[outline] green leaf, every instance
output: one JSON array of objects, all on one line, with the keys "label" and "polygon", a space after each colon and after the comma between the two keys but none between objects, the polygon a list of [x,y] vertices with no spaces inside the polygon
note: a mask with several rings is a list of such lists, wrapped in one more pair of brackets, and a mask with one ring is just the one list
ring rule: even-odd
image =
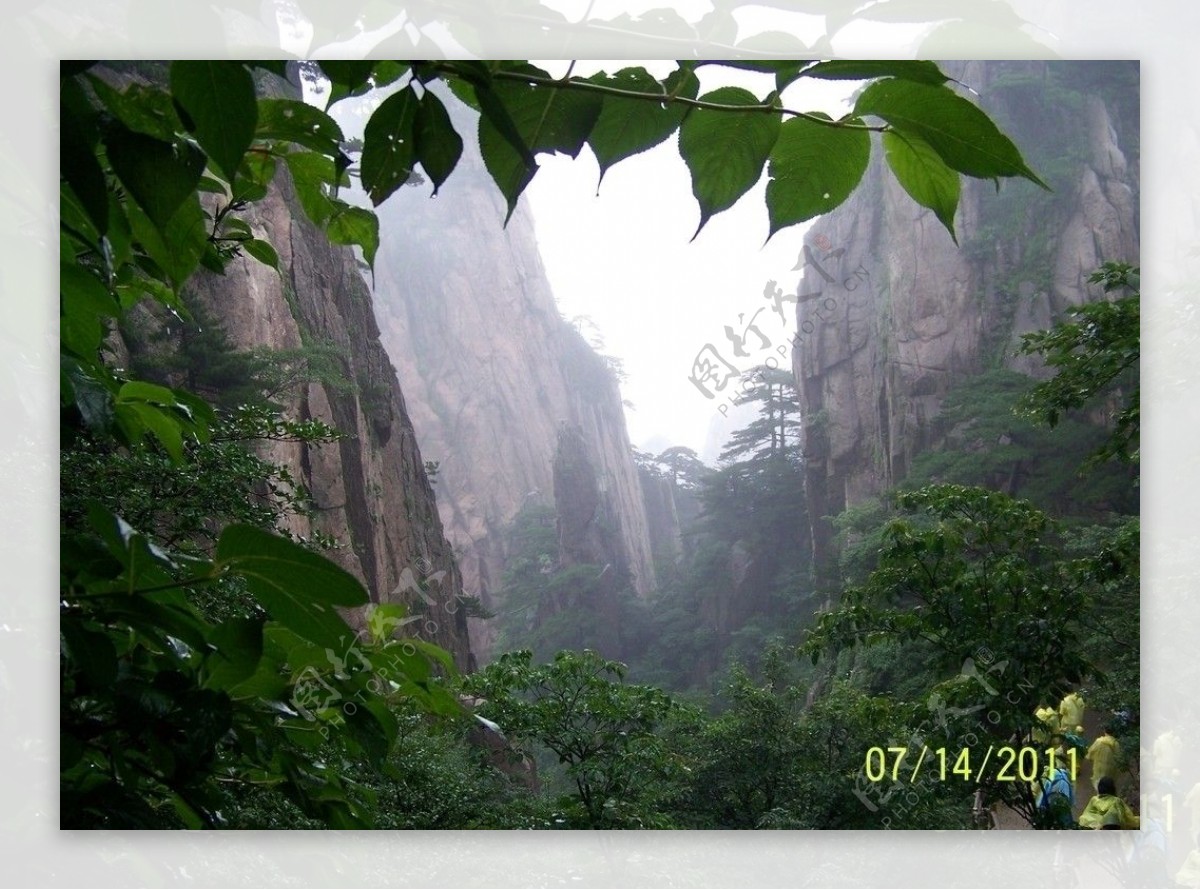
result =
[{"label": "green leaf", "polygon": [[359,746],[370,762],[377,764],[386,757],[396,737],[398,729],[395,719],[381,703],[368,701],[365,706],[357,707],[346,715],[346,729],[350,739]]},{"label": "green leaf", "polygon": [[60,268],[60,286],[62,321],[61,339],[62,345],[83,359],[93,358],[103,338],[103,319],[116,316],[120,308],[112,295],[96,276],[80,265],[72,263],[61,263]]},{"label": "green leaf", "polygon": [[414,123],[419,105],[419,99],[412,87],[408,86],[387,98],[372,115],[365,127],[361,167],[361,182],[376,207],[406,182],[411,175],[415,157]]},{"label": "green leaf", "polygon": [[[503,80],[494,82],[492,91],[523,145],[531,152],[563,152],[574,158],[578,155],[599,116],[604,101],[598,94]],[[506,199],[507,207],[506,224],[515,209],[518,198],[530,181],[536,169],[536,162],[515,147],[514,140],[497,122],[503,119],[497,110],[489,111],[489,103],[482,100],[485,92],[476,86],[484,111],[479,124],[479,142],[485,165]],[[547,75],[532,66],[522,66],[521,72],[542,76]]]},{"label": "green leaf", "polygon": [[290,153],[285,156],[285,161],[291,174],[302,209],[312,222],[322,227],[335,210],[335,204],[326,191],[326,185],[336,181],[336,170],[332,160],[315,152],[306,151]]},{"label": "green leaf", "polygon": [[326,104],[327,109],[341,99],[363,92],[369,85],[369,80],[376,62],[369,60],[323,60],[318,63],[326,77],[330,80],[331,86],[330,94]]},{"label": "green leaf", "polygon": [[94,690],[104,690],[115,681],[117,674],[117,654],[112,641],[107,634],[85,626],[79,617],[66,614],[60,618],[60,631],[65,652],[68,658],[87,679],[89,686]]},{"label": "green leaf", "polygon": [[167,637],[180,641],[196,652],[204,652],[207,644],[204,634],[204,623],[183,600],[170,594],[179,595],[179,590],[156,594],[155,600],[143,595],[129,597],[115,598],[109,601],[107,608],[114,617],[118,617],[150,639],[155,640],[164,652],[174,651]]},{"label": "green leaf", "polygon": [[960,193],[960,183],[958,174],[946,166],[934,150],[918,136],[893,131],[882,134],[886,160],[901,186],[921,206],[931,209],[946,228],[957,244],[957,239],[954,232],[954,220]]},{"label": "green leaf", "polygon": [[[860,181],[867,167],[870,155],[870,138],[867,130],[827,126],[802,117],[795,117],[782,124],[778,138],[771,152],[766,199],[770,221],[770,237],[782,228],[807,220],[828,212],[845,201]],[[844,123],[861,124],[857,119],[848,119]]]},{"label": "green leaf", "polygon": [[252,677],[258,669],[263,649],[263,623],[259,618],[230,618],[216,626],[208,636],[208,644],[212,649],[206,660],[207,678],[204,684],[206,688],[229,690]]},{"label": "green leaf", "polygon": [[214,194],[225,195],[228,189],[225,183],[211,176],[205,175],[200,178],[198,185],[198,190]]},{"label": "green leaf", "polygon": [[148,430],[156,437],[175,464],[181,464],[183,460],[183,433],[177,420],[156,406],[140,402],[117,403],[114,407],[117,423],[125,430],[127,437],[133,442],[141,437],[141,430]]},{"label": "green leaf", "polygon": [[175,141],[177,134],[184,129],[171,95],[162,89],[135,84],[130,85],[124,92],[120,92],[95,75],[89,74],[87,78],[97,96],[109,112],[129,130],[167,142]]},{"label": "green leaf", "polygon": [[[730,207],[757,182],[780,132],[781,121],[780,112],[747,111],[743,112],[693,108],[684,120],[679,130],[679,149],[691,175],[693,193],[699,203],[701,216],[697,235],[711,216]],[[701,101],[734,106],[756,106],[764,104],[750,92],[739,87],[723,87],[701,96]]]},{"label": "green leaf", "polygon": [[176,290],[185,282],[195,269],[208,243],[206,219],[194,192],[179,208],[164,227],[157,226],[140,208],[133,204],[127,205],[127,214],[133,235],[140,243],[145,252]]},{"label": "green leaf", "polygon": [[433,93],[426,91],[422,96],[417,110],[414,128],[415,152],[417,160],[434,185],[433,194],[437,194],[438,190],[456,166],[461,156],[463,144],[442,102]]},{"label": "green leaf", "polygon": [[63,79],[60,86],[60,173],[74,192],[100,237],[107,231],[109,211],[108,190],[104,174],[95,153],[99,137],[95,122],[95,113],[76,79]]},{"label": "green leaf", "polygon": [[[588,136],[588,142],[599,163],[601,182],[609,167],[621,160],[649,149],[665,141],[679,126],[687,110],[682,103],[671,104],[605,95],[600,115]],[[589,82],[636,92],[666,95],[668,91],[687,98],[695,98],[700,83],[691,71],[676,71],[664,86],[642,68],[625,68],[612,75],[601,72],[588,78]]]},{"label": "green leaf", "polygon": [[409,645],[415,647],[418,653],[424,656],[432,662],[440,664],[446,671],[448,675],[454,676],[457,672],[451,654],[443,648],[424,640],[418,639],[410,639],[403,642],[401,646]]},{"label": "green leaf", "polygon": [[254,672],[244,680],[226,689],[227,694],[234,699],[257,699],[265,701],[279,701],[285,697],[288,689],[288,681],[280,664],[271,658],[261,658]]},{"label": "green leaf", "polygon": [[458,77],[446,75],[445,80],[451,91],[457,98],[469,107],[477,111],[481,111],[481,105],[474,87],[470,81]]},{"label": "green leaf", "polygon": [[114,171],[133,198],[157,227],[163,229],[188,198],[194,195],[205,166],[205,155],[189,142],[168,143],[114,124],[106,134],[105,141],[109,161]]},{"label": "green leaf", "polygon": [[933,61],[876,60],[832,60],[820,62],[799,72],[800,76],[837,80],[863,80],[886,77],[892,77],[936,86],[945,83],[949,79]]},{"label": "green leaf", "polygon": [[343,132],[335,120],[323,111],[305,102],[287,99],[264,99],[259,102],[258,121],[255,135],[258,140],[277,140],[289,142],[332,156],[340,152],[340,144],[344,139]]},{"label": "green leaf", "polygon": [[326,234],[334,244],[357,245],[362,248],[365,260],[372,268],[379,244],[379,224],[377,216],[371,211],[337,202],[336,208],[326,224]]},{"label": "green leaf", "polygon": [[190,407],[179,401],[176,392],[165,387],[140,381],[131,381],[121,385],[114,407],[116,419],[130,441],[135,443],[147,431],[153,433],[176,464],[183,463],[183,436],[194,432],[195,426]]},{"label": "green leaf", "polygon": [[232,182],[244,155],[254,138],[258,113],[253,77],[243,63],[236,61],[203,60],[199,61],[176,61],[171,64],[170,80],[173,96],[191,120],[190,130],[216,167]]},{"label": "green leaf", "polygon": [[273,246],[264,240],[252,238],[242,242],[240,246],[248,254],[260,262],[273,268],[276,272],[280,271],[278,254]]},{"label": "green leaf", "polygon": [[221,567],[245,580],[250,591],[257,596],[274,619],[317,645],[339,649],[354,633],[332,606],[361,606],[369,600],[366,592],[356,578],[329,560],[292,542],[251,526],[231,524],[222,531],[216,549],[216,560]]},{"label": "green leaf", "polygon": [[914,135],[926,142],[947,166],[961,173],[978,178],[1022,176],[1046,188],[1045,183],[1028,167],[1015,146],[981,109],[948,88],[896,79],[887,79],[868,86],[859,97],[855,106],[855,115],[877,115],[901,133]]},{"label": "green leaf", "polygon": [[397,60],[382,60],[375,63],[370,82],[377,89],[387,86],[399,79],[410,69],[409,65]]}]

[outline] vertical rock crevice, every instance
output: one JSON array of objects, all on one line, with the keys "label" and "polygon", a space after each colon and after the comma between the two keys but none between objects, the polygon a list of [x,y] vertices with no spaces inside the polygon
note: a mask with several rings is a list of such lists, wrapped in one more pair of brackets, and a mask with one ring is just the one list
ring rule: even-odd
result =
[{"label": "vertical rock crevice", "polygon": [[[506,528],[525,506],[549,506],[555,501],[554,468],[561,428],[575,430],[595,477],[599,500],[612,525],[612,556],[640,596],[655,586],[655,571],[642,492],[626,429],[619,386],[609,366],[560,315],[543,268],[531,218],[521,206],[504,226],[505,207],[470,137],[457,168],[433,200],[425,188],[403,188],[379,208],[382,238],[375,271],[375,310],[384,343],[398,370],[425,457],[438,463],[438,502],[442,520],[459,556],[466,591],[492,610],[500,609],[498,584],[506,564]],[[448,96],[445,100],[459,132],[475,133],[475,113]],[[487,651],[494,633],[485,621],[471,627],[480,650]]]}]

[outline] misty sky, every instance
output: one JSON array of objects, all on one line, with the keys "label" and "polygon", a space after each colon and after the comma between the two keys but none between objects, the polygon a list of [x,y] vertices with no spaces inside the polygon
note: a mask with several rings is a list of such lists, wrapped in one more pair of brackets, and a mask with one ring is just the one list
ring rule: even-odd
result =
[{"label": "misty sky", "polygon": [[[653,149],[610,168],[597,195],[598,165],[587,147],[577,158],[539,156],[540,169],[521,200],[533,213],[542,258],[564,318],[586,316],[600,329],[605,353],[621,358],[627,378],[622,386],[631,441],[657,451],[669,444],[685,445],[703,453],[710,429],[727,397],[719,392],[710,401],[688,380],[694,358],[708,343],[740,370],[773,358],[788,367],[790,359],[775,350],[785,347],[795,326],[794,307],[786,305],[783,319],[764,295],[765,283],[774,279],[785,294],[795,294],[800,273],[795,270],[807,224],[784,229],[763,246],[769,229],[764,198],[767,175],[731,209],[712,217],[694,241],[689,241],[700,219],[687,171],[674,138]],[[841,99],[852,91],[846,83],[809,83],[797,84],[785,93],[785,105],[802,110],[822,110],[838,117],[847,110]],[[702,91],[728,84],[743,86],[764,97],[774,86],[768,75],[701,68]],[[674,67],[665,63],[579,62],[574,70],[578,75],[643,63],[658,77]],[[744,338],[748,357],[734,357],[725,326]],[[764,350],[759,335],[745,329],[752,323],[772,345]],[[561,63],[537,62],[555,74],[563,72]],[[585,324],[580,332],[592,336]]]}]

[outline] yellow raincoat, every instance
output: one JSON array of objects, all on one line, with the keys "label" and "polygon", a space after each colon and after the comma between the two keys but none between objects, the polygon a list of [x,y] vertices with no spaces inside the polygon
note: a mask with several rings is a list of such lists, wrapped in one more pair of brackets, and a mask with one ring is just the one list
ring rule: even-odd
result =
[{"label": "yellow raincoat", "polygon": [[1063,698],[1059,706],[1059,728],[1065,732],[1071,732],[1082,733],[1083,729],[1082,725],[1086,706],[1084,699],[1077,692],[1072,692]]},{"label": "yellow raincoat", "polygon": [[1039,722],[1040,726],[1035,726],[1033,733],[1034,740],[1039,744],[1047,745],[1058,731],[1058,713],[1050,707],[1039,707],[1035,712],[1035,717]]},{"label": "yellow raincoat", "polygon": [[1137,829],[1140,824],[1140,819],[1121,798],[1115,795],[1096,795],[1088,803],[1079,819],[1080,827],[1088,829],[1100,829],[1106,824],[1117,824],[1123,829]]},{"label": "yellow raincoat", "polygon": [[1104,777],[1116,778],[1117,770],[1117,763],[1120,752],[1120,745],[1111,735],[1105,734],[1095,740],[1086,753],[1086,758],[1092,763],[1091,776],[1094,788],[1098,788],[1099,780]]}]

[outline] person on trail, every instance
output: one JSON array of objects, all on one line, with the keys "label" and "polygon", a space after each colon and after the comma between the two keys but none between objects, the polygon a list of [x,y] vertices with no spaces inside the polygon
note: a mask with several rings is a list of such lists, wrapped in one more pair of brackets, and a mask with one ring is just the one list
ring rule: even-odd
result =
[{"label": "person on trail", "polygon": [[1060,732],[1067,732],[1082,733],[1084,716],[1086,709],[1086,704],[1079,692],[1071,692],[1061,700],[1058,711]]},{"label": "person on trail", "polygon": [[1094,829],[1137,829],[1140,825],[1140,819],[1116,793],[1115,782],[1111,777],[1100,779],[1096,795],[1088,803],[1080,817],[1079,824],[1081,828]]},{"label": "person on trail", "polygon": [[1058,713],[1052,708],[1045,705],[1036,709],[1034,715],[1037,721],[1033,730],[1033,738],[1036,743],[1042,745],[1049,745],[1058,731]]},{"label": "person on trail", "polygon": [[[1062,828],[1073,828],[1074,791],[1068,771],[1059,762],[1052,768],[1047,764],[1041,779],[1037,797],[1037,808],[1051,827]],[[1060,756],[1063,749],[1059,748]]]},{"label": "person on trail", "polygon": [[1094,789],[1098,792],[1100,780],[1107,777],[1116,780],[1121,751],[1120,745],[1112,734],[1113,727],[1109,724],[1104,727],[1102,735],[1095,740],[1089,748],[1085,756],[1091,763],[1091,778]]}]

